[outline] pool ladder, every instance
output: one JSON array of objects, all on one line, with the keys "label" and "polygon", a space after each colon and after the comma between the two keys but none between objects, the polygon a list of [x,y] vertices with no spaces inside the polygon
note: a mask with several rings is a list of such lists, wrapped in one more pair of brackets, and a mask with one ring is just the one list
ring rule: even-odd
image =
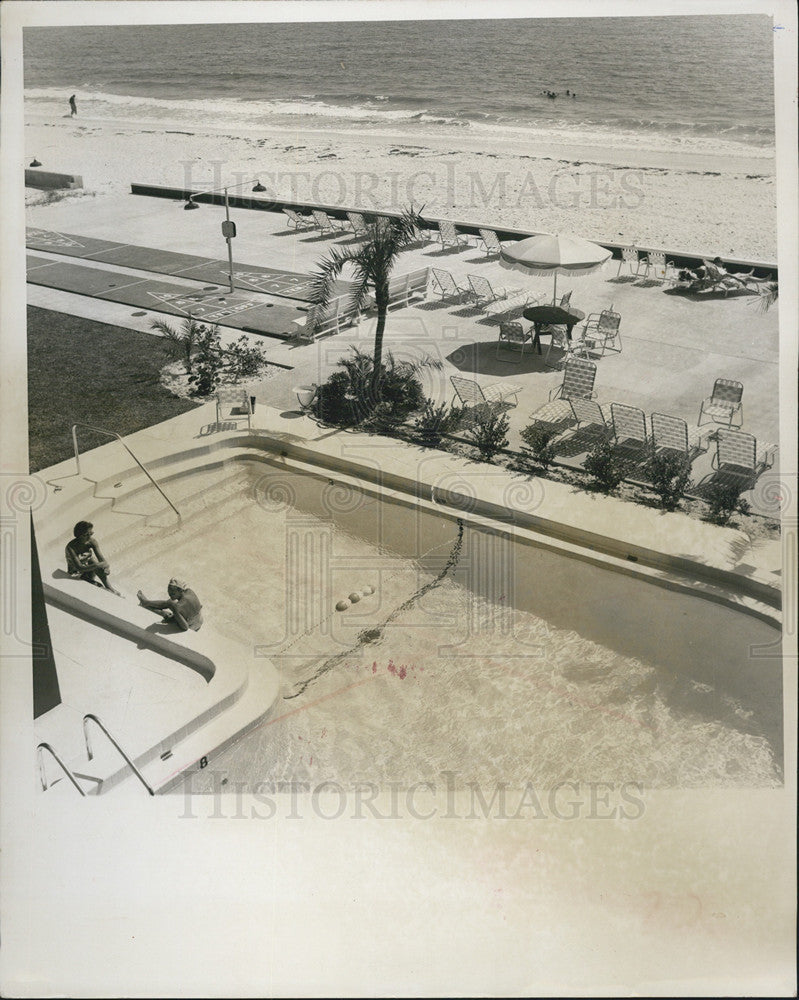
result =
[{"label": "pool ladder", "polygon": [[[88,723],[93,722],[97,725],[124,760],[133,773],[144,786],[152,797],[156,793],[132,760],[98,717],[92,713],[87,713],[83,718],[83,728],[88,760],[92,760],[94,755],[88,730]],[[42,789],[46,791],[49,786],[46,775],[43,752],[47,751],[54,759],[66,776],[83,798],[86,794],[79,784],[75,775],[67,766],[48,742],[42,742],[37,747],[37,760],[40,780]]]},{"label": "pool ladder", "polygon": [[180,521],[181,515],[174,503],[168,497],[155,479],[143,464],[135,455],[118,433],[81,422],[72,425],[72,435],[76,464],[77,474],[81,475],[79,451],[77,436],[77,428],[82,427],[117,439],[166,501],[176,514]]}]

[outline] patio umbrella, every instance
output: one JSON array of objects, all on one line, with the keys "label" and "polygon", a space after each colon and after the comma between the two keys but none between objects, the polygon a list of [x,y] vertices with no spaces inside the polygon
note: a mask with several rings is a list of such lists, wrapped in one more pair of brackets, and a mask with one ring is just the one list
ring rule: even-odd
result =
[{"label": "patio umbrella", "polygon": [[578,236],[567,234],[542,234],[513,243],[503,249],[500,256],[500,266],[528,274],[554,275],[553,302],[557,296],[557,277],[559,273],[580,276],[597,270],[611,255],[611,251]]}]

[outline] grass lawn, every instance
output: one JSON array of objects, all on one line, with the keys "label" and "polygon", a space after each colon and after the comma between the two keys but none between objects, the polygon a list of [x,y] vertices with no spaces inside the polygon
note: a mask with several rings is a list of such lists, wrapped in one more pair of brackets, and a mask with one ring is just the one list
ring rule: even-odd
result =
[{"label": "grass lawn", "polygon": [[[74,456],[70,427],[77,422],[84,422],[125,435],[153,425],[194,408],[198,404],[173,396],[159,384],[159,371],[168,360],[159,337],[35,307],[27,309],[29,450],[31,473]],[[110,437],[81,429],[79,439],[81,451],[109,443]]]}]

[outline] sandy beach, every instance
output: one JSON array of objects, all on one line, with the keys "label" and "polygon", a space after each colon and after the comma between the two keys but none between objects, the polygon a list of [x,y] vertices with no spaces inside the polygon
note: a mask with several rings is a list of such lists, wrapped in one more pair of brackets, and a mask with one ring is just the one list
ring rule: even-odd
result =
[{"label": "sandy beach", "polygon": [[[487,132],[451,135],[319,130],[266,130],[237,134],[205,126],[189,132],[185,122],[127,123],[98,118],[54,119],[38,113],[28,116],[25,132],[26,165],[36,157],[45,169],[80,174],[85,188],[64,196],[74,198],[128,191],[131,182],[210,188],[257,178],[275,197],[371,210],[400,209],[411,203],[433,216],[538,231],[573,231],[590,238],[769,262],[776,261],[776,189],[773,158],[764,149],[761,155],[737,155],[708,148],[660,149],[639,144],[627,147],[600,145],[602,136],[586,133],[584,146],[559,133],[498,139]],[[54,196],[28,189],[28,204],[37,204]]]}]

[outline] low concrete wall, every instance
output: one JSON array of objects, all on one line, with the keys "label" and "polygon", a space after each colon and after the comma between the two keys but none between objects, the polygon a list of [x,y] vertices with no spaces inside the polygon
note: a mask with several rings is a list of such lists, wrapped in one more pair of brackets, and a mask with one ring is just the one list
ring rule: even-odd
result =
[{"label": "low concrete wall", "polygon": [[[356,207],[314,204],[271,198],[267,196],[234,195],[230,194],[228,200],[230,207],[261,211],[280,212],[284,208],[290,208],[300,212],[307,212],[319,208],[335,219],[345,219],[348,211],[358,212],[368,217],[399,217],[400,213],[388,211],[376,212]],[[224,206],[225,201],[223,193],[196,194],[189,189],[131,183],[131,194],[186,201],[190,195],[196,202]],[[699,252],[675,251],[661,247],[636,245],[640,252],[660,250],[678,267],[696,267],[709,257],[715,257],[716,253],[711,251]],[[497,233],[500,240],[520,240],[540,233],[509,228],[499,228],[488,222],[474,223],[450,219],[463,233],[478,235],[479,228],[490,228]],[[777,280],[778,268],[776,262],[746,260],[734,258],[721,258],[725,266],[752,268],[757,277],[773,276]],[[592,241],[611,250],[614,259],[621,260],[621,250],[631,244],[597,239]],[[423,216],[423,223],[430,228],[436,226],[439,220],[431,216]]]},{"label": "low concrete wall", "polygon": [[83,187],[82,177],[77,175],[65,174],[33,169],[25,169],[25,186],[42,189],[78,189]]}]

